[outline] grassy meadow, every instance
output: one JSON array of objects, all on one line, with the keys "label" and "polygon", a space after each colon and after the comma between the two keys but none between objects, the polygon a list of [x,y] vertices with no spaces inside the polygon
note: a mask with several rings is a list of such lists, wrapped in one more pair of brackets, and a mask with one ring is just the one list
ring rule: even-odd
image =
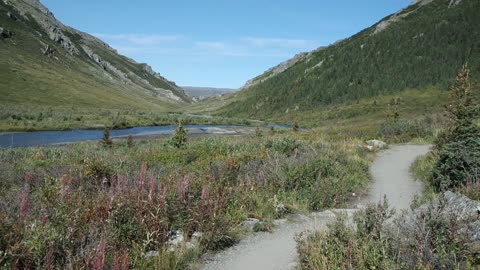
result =
[{"label": "grassy meadow", "polygon": [[[131,269],[183,269],[201,254],[230,246],[247,233],[241,224],[248,217],[262,220],[262,230],[270,230],[274,220],[285,214],[276,210],[281,203],[288,212],[302,212],[344,206],[353,192],[363,191],[368,183],[368,164],[373,155],[360,146],[361,141],[349,137],[339,138],[323,135],[316,130],[303,132],[260,130],[250,136],[197,138],[189,140],[183,148],[174,147],[171,139],[127,142],[117,140],[112,147],[93,142],[51,147],[6,149],[0,150],[0,177],[2,184],[0,191],[0,264],[1,268],[39,268],[48,269],[61,268],[76,269],[81,265],[90,268],[102,267],[118,269],[122,265]],[[176,252],[168,252],[170,234],[179,230],[187,240],[196,232],[201,232],[202,236],[198,245],[191,249],[180,246]],[[156,257],[149,258],[144,255],[152,251],[158,252]]]}]

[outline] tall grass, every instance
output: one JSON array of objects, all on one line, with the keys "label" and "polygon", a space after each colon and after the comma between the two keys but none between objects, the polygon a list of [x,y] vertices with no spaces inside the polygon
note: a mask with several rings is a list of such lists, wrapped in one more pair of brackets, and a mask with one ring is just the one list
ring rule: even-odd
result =
[{"label": "tall grass", "polygon": [[[162,269],[184,269],[189,262],[205,251],[221,249],[236,243],[243,233],[241,223],[248,217],[259,218],[268,224],[279,215],[275,209],[281,202],[292,211],[314,210],[343,205],[351,192],[365,188],[368,181],[368,153],[358,146],[359,142],[351,139],[339,141],[310,131],[306,133],[272,134],[268,137],[218,138],[206,138],[191,140],[181,149],[173,147],[168,140],[138,141],[131,147],[116,142],[110,149],[96,143],[82,143],[59,147],[15,149],[0,150],[0,175],[2,182],[0,205],[0,250],[4,255],[0,263],[5,268],[67,268],[81,265],[91,268],[100,267],[120,269],[126,265],[131,269],[153,268]],[[191,251],[181,244],[175,253],[169,252],[169,236],[175,231],[181,231],[187,241],[195,231],[203,233],[199,246]],[[144,255],[150,251],[158,252],[152,259]]]}]

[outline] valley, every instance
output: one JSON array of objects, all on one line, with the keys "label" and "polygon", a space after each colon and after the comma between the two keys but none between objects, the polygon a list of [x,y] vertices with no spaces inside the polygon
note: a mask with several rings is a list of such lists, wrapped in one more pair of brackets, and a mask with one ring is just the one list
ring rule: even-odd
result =
[{"label": "valley", "polygon": [[[264,3],[234,3],[193,3],[179,8],[177,3],[135,3],[119,2],[98,13],[104,2],[73,22],[99,31],[92,35],[63,24],[45,5],[59,8],[66,3],[32,0],[0,0],[0,227],[0,269],[158,269],[162,270],[207,269],[476,269],[480,266],[480,176],[480,46],[479,0],[416,0],[351,36],[323,46],[309,34],[316,27],[337,33],[344,25],[311,25],[322,18],[309,5],[334,13],[339,11],[336,3],[295,4],[300,15],[291,21],[291,3],[279,3],[274,8]],[[238,90],[234,82],[256,68],[293,54],[297,55],[251,78]],[[288,38],[240,36],[239,26],[248,33],[258,31],[296,31]],[[361,17],[373,16],[375,9],[356,16],[346,9],[347,21],[366,23]],[[178,86],[227,84],[230,88]],[[390,8],[400,3],[379,3],[378,10]],[[89,4],[69,3],[80,10]],[[254,25],[260,11],[263,24]],[[180,79],[178,84],[166,78],[171,75]],[[228,20],[217,22],[228,10]],[[147,29],[155,29],[158,34],[147,34]],[[132,56],[152,63],[137,62]],[[71,15],[70,6],[62,12]]]}]

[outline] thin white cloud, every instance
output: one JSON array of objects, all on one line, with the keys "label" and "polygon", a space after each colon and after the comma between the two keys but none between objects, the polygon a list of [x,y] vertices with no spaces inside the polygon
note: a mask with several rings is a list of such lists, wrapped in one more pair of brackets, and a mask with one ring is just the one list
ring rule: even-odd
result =
[{"label": "thin white cloud", "polygon": [[312,46],[312,42],[308,40],[302,39],[295,39],[273,38],[268,38],[250,37],[246,37],[241,39],[242,41],[243,42],[252,46],[261,47],[277,47],[292,48],[301,49],[308,48]]},{"label": "thin white cloud", "polygon": [[156,45],[169,42],[175,42],[181,40],[182,38],[181,36],[173,35],[168,35],[146,34],[109,34],[97,33],[93,35],[96,36],[107,41],[114,42],[121,42],[130,43],[138,45]]},{"label": "thin white cloud", "polygon": [[180,35],[140,34],[112,34],[98,33],[94,35],[104,40],[123,54],[139,56],[154,55],[164,55],[209,57],[219,56],[236,57],[270,57],[285,58],[290,57],[299,52],[316,48],[315,42],[302,39],[272,38],[250,37],[242,37],[226,40],[210,40],[198,41],[188,37]]},{"label": "thin white cloud", "polygon": [[193,44],[197,47],[206,49],[221,50],[226,49],[228,46],[228,44],[224,42],[220,42],[216,41],[212,42],[205,42],[201,41],[203,42],[196,42]]}]

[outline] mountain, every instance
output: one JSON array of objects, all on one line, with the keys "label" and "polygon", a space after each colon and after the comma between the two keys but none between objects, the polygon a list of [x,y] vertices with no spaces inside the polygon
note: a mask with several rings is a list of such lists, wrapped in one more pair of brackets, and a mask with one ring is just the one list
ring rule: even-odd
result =
[{"label": "mountain", "polygon": [[236,89],[226,88],[201,87],[182,86],[186,93],[193,97],[201,100],[207,98],[215,96],[220,96],[226,94],[232,93],[239,90]]},{"label": "mountain", "polygon": [[445,95],[440,91],[446,89],[463,63],[468,63],[474,77],[478,78],[480,67],[480,0],[416,0],[404,9],[383,19],[371,27],[351,37],[307,53],[302,53],[247,82],[240,92],[234,95],[220,113],[227,116],[235,116],[288,119],[287,114],[299,114],[347,104],[354,104],[366,100],[372,100],[388,96],[405,95],[406,90],[416,89],[422,91],[426,89],[437,89],[436,94],[429,95],[429,99]]},{"label": "mountain", "polygon": [[50,11],[37,0],[0,0],[0,101],[2,105],[31,104],[35,106],[63,106],[113,108],[155,108],[160,109],[190,102],[190,98],[184,93],[183,89],[154,71],[146,64],[142,64],[121,55],[100,39],[67,26],[58,21]]}]

